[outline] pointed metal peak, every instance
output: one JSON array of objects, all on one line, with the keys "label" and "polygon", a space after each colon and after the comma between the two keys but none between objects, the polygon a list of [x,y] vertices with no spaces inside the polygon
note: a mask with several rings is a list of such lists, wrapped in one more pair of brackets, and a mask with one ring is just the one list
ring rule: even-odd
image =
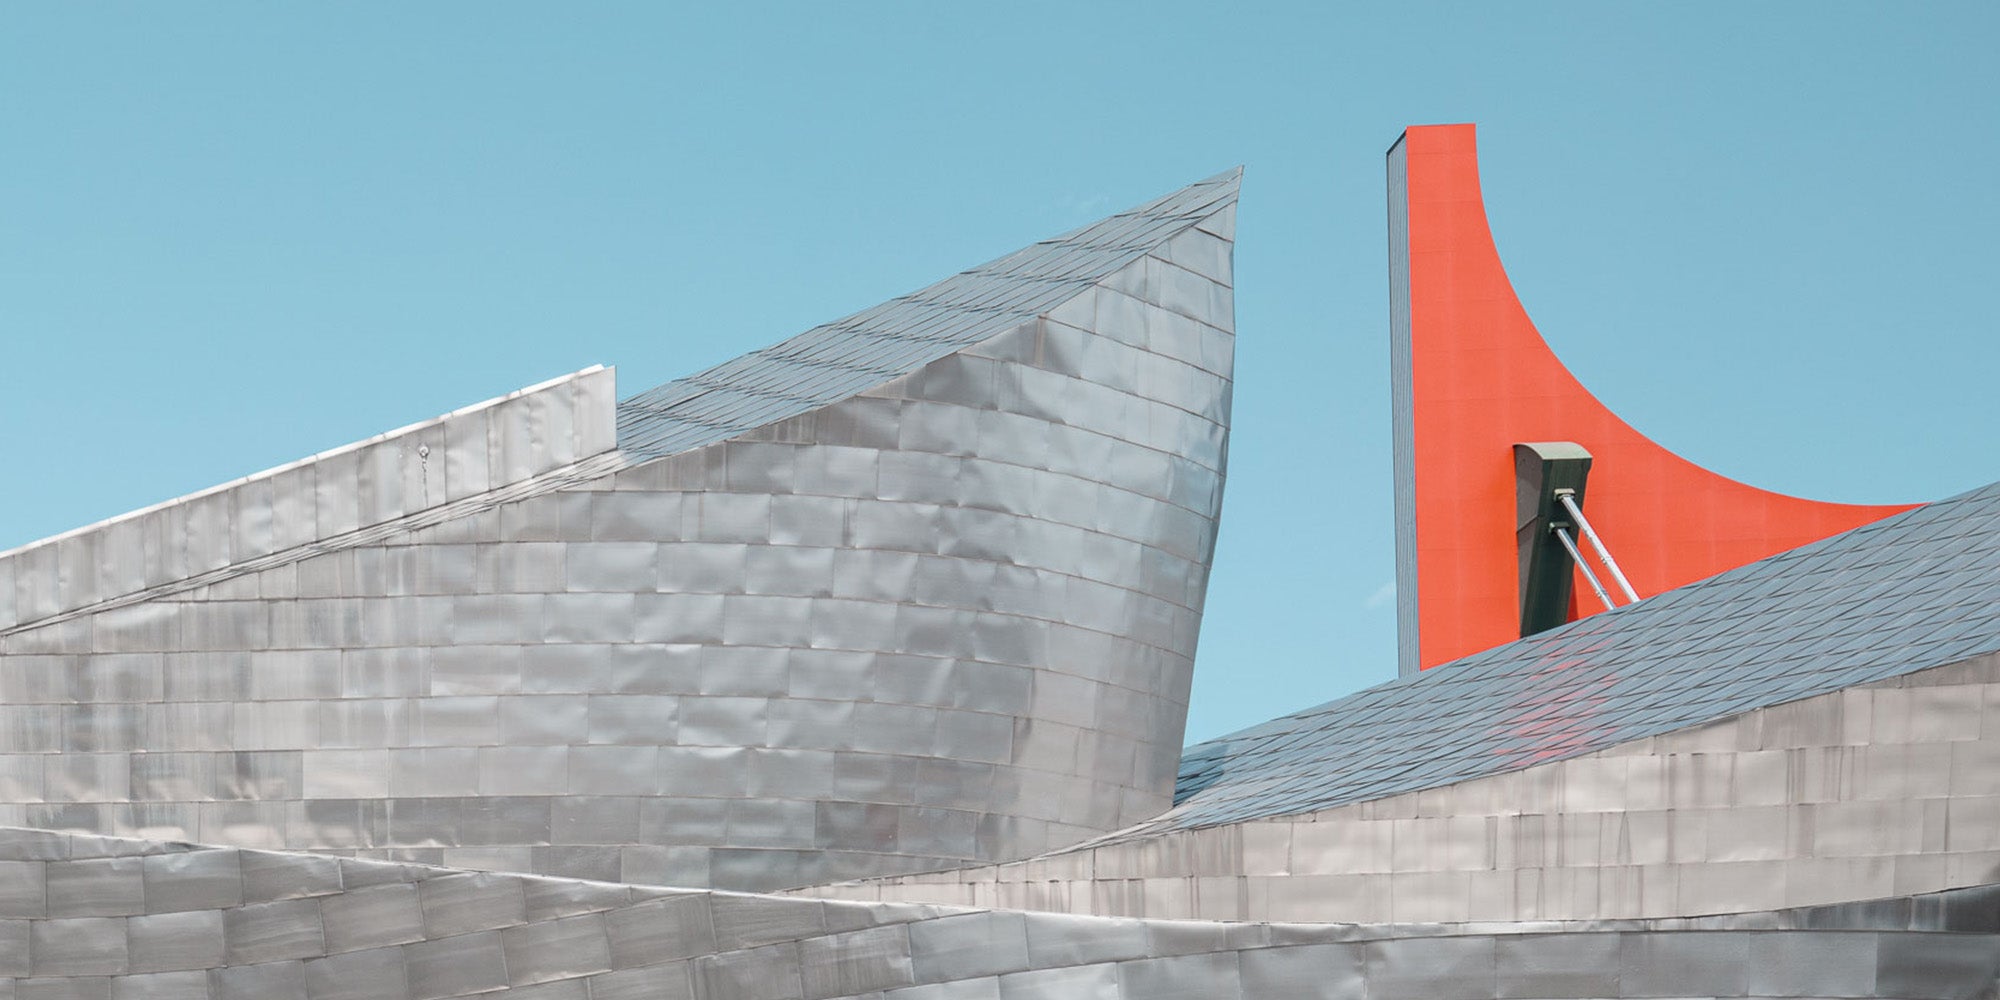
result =
[{"label": "pointed metal peak", "polygon": [[[1029,322],[1235,205],[1242,168],[1237,167],[1049,240],[1045,240],[883,304],[821,326],[709,370],[635,395],[619,403],[619,446],[634,457],[671,455],[835,403],[886,383],[942,357]],[[1227,241],[1229,225],[1206,229]]]}]

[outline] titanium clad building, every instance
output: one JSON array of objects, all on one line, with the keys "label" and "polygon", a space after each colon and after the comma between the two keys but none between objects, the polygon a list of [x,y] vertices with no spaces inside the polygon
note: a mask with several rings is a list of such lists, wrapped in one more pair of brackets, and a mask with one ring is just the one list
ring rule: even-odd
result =
[{"label": "titanium clad building", "polygon": [[[1688,582],[1720,549],[1658,561],[1624,548],[1646,598],[1583,617],[1567,597],[1578,563],[1507,562],[1600,514],[1615,551],[1639,446],[1548,440],[1477,449],[1475,473],[1443,466],[1420,430],[1428,375],[1457,363],[1434,341],[1400,361],[1399,476],[1486,497],[1496,482],[1537,503],[1453,512],[1412,497],[1398,510],[1408,574],[1439,564],[1439,532],[1505,521],[1477,557],[1506,571],[1463,589],[1478,626],[1459,629],[1427,589],[1425,657],[1544,615],[1535,632],[1217,740],[1179,749],[1226,464],[1233,339],[1231,260],[1238,175],[1234,171],[697,375],[617,401],[611,370],[597,368],[0,556],[0,998],[685,1000],[976,1000],[1302,997],[1428,1000],[1647,997],[1994,997],[2000,975],[2000,484],[1915,509],[1833,511],[1862,525]],[[1398,336],[1440,329],[1434,269],[1456,273],[1419,214],[1401,219]]]},{"label": "titanium clad building", "polygon": [[682,886],[773,888],[1022,857],[1150,818],[1169,804],[1225,467],[1232,343],[1231,242],[1237,175],[1231,172],[710,370],[614,403],[613,372],[598,368],[0,556],[9,601],[0,638],[0,821],[26,826]]}]

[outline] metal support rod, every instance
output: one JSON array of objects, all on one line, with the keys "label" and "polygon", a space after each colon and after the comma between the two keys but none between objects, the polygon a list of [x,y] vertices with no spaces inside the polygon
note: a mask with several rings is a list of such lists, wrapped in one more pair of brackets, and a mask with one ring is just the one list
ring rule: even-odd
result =
[{"label": "metal support rod", "polygon": [[1570,493],[1558,492],[1557,499],[1574,519],[1584,536],[1590,543],[1629,602],[1637,602],[1639,597],[1598,535],[1588,521]]},{"label": "metal support rod", "polygon": [[1607,611],[1616,608],[1601,582],[1582,557],[1576,545],[1568,533],[1560,527],[1551,526],[1551,530],[1556,536],[1572,558],[1574,564],[1582,573],[1591,588]]}]

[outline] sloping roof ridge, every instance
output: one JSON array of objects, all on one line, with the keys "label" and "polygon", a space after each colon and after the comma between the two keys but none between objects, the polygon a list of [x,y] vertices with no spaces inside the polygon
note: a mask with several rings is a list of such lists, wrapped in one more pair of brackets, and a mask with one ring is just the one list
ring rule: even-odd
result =
[{"label": "sloping roof ridge", "polygon": [[[613,467],[602,458],[615,455],[615,372],[599,364],[284,464],[0,552],[0,578],[15,590],[0,606],[0,636],[24,631],[237,577],[319,553],[364,543],[409,526],[430,524],[594,470],[601,475]],[[565,430],[533,439],[525,428],[536,412]],[[363,500],[363,480],[375,484],[369,499]],[[463,457],[467,473],[448,471]]]},{"label": "sloping roof ridge", "polygon": [[[1452,682],[1458,675],[1452,672],[1470,667],[1519,662],[1511,655],[1525,649],[1553,645],[1568,635],[1583,634],[1586,626],[1603,627],[1621,614],[1629,616],[1641,608],[1657,611],[1660,607],[1708,590],[1754,583],[1757,569],[1808,556],[1813,550],[1897,527],[1898,522],[1927,510],[1934,512],[1993,491],[2000,502],[2000,482],[1996,482],[1819,540],[1760,559],[1725,572],[1669,590],[1641,601],[1579,619],[1544,633],[1516,640],[1407,676],[1401,676],[1195,744],[1189,748],[1271,732],[1286,732],[1281,723],[1315,717],[1345,703],[1372,698],[1403,688]],[[2000,516],[2000,503],[1996,503],[1996,516]]]},{"label": "sloping roof ridge", "polygon": [[1192,745],[1184,751],[1175,808],[1154,822],[1177,828],[1296,813],[1410,792],[1578,755],[1861,684],[1884,680],[2000,650],[2000,511],[2000,483],[1994,483],[1811,543],[1635,603]]},{"label": "sloping roof ridge", "polygon": [[225,565],[135,589],[114,593],[101,599],[0,628],[0,637],[54,626],[77,619],[187,593],[318,556],[386,542],[414,532],[592,481],[617,472],[629,463],[614,452],[603,452],[525,479],[417,511],[270,552],[235,560]]},{"label": "sloping roof ridge", "polygon": [[986,341],[1059,306],[1235,203],[1240,189],[1241,166],[1185,186],[1140,205],[994,259],[875,306],[833,320],[756,351],[626,397],[619,404],[619,445],[637,460],[679,453],[852,397],[962,349]]}]

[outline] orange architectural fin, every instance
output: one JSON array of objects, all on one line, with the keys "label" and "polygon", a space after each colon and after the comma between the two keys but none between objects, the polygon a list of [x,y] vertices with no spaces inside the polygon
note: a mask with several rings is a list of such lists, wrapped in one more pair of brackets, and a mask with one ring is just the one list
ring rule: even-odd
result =
[{"label": "orange architectural fin", "polygon": [[[1406,675],[1519,638],[1524,618],[1514,445],[1535,442],[1575,442],[1590,456],[1587,515],[1640,599],[1910,509],[1910,505],[1861,506],[1806,500],[1758,489],[1700,467],[1646,438],[1605,407],[1558,360],[1521,307],[1495,249],[1481,196],[1473,125],[1411,126],[1389,152],[1392,360],[1400,671]],[[1571,601],[1570,619],[1602,608],[1588,597]]]}]

